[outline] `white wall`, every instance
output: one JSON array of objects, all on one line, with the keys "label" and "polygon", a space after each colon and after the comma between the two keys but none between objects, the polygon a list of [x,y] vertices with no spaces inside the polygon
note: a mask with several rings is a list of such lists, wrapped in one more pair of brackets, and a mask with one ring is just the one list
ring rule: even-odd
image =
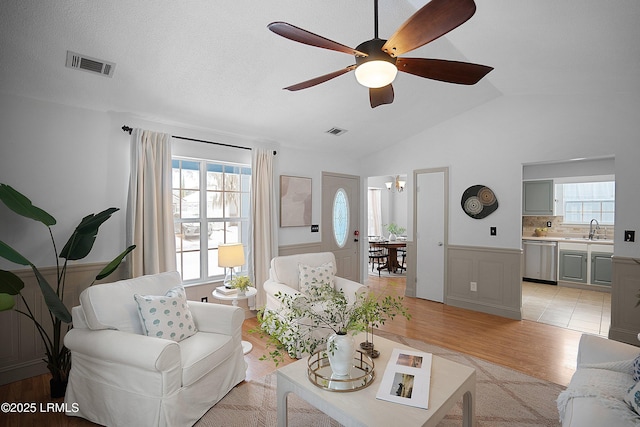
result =
[{"label": "white wall", "polygon": [[[402,195],[407,198],[407,232],[412,233],[412,171],[419,168],[450,166],[451,205],[449,243],[455,245],[520,248],[521,224],[521,184],[523,164],[580,157],[615,156],[615,167],[617,199],[615,254],[621,256],[640,256],[639,243],[623,243],[622,233],[626,229],[640,230],[640,200],[637,189],[640,182],[640,145],[636,136],[640,134],[640,101],[632,96],[618,94],[609,97],[589,97],[521,96],[500,98],[470,111],[385,150],[363,158],[357,164],[334,153],[322,153],[282,148],[276,144],[159,123],[124,114],[98,112],[7,95],[0,95],[0,124],[3,131],[0,160],[0,182],[12,185],[59,220],[54,232],[60,241],[65,240],[82,216],[112,206],[122,208],[104,226],[88,262],[109,260],[124,247],[125,213],[129,163],[128,156],[129,135],[120,130],[121,125],[138,126],[191,137],[241,145],[273,147],[279,151],[275,161],[276,182],[280,174],[311,177],[313,194],[313,224],[320,224],[321,171],[362,175],[362,190],[366,190],[368,176],[408,174],[407,187]],[[16,216],[0,205],[0,237],[24,253],[37,265],[54,265],[54,261],[41,246],[47,242],[45,229]],[[499,209],[483,220],[472,220],[460,209],[460,198],[466,187],[482,183],[493,189],[499,201]],[[311,233],[308,227],[278,228],[280,245],[319,242],[321,233]],[[489,236],[489,226],[498,226],[498,236]],[[0,268],[16,268],[1,260]],[[366,220],[366,212],[362,212],[361,221]]]},{"label": "white wall", "polygon": [[[631,95],[614,94],[610,96],[519,96],[503,97],[476,108],[385,150],[361,159],[363,175],[378,175],[380,168],[409,171],[422,168],[449,166],[450,170],[450,193],[449,244],[506,248],[521,248],[521,185],[523,164],[545,161],[611,156],[615,156],[616,196],[616,231],[615,254],[621,256],[640,256],[640,243],[624,243],[622,234],[624,229],[640,230],[640,200],[638,196],[640,149],[640,100]],[[498,210],[483,220],[470,219],[461,209],[460,200],[465,189],[474,184],[483,184],[492,188],[499,202]],[[413,200],[409,197],[409,226],[413,221]],[[498,228],[497,237],[489,236],[490,225]],[[412,192],[410,177],[407,191]],[[398,159],[397,152],[405,153]]]},{"label": "white wall", "polygon": [[[279,178],[280,174],[312,177],[312,222],[321,225],[321,175],[323,171],[359,175],[352,160],[330,153],[322,153],[282,148],[277,143],[252,140],[238,136],[156,122],[129,114],[100,112],[7,95],[0,95],[0,127],[3,131],[0,160],[0,182],[11,185],[56,218],[59,223],[53,227],[59,250],[83,216],[113,206],[122,209],[102,226],[93,251],[84,262],[109,261],[125,248],[125,216],[129,174],[129,135],[120,129],[124,125],[169,133],[180,136],[248,147],[261,146],[278,151],[274,161],[274,184],[279,194]],[[56,265],[48,245],[44,251],[42,246],[48,244],[48,234],[44,226],[16,215],[1,204],[0,209],[0,238],[40,267]],[[251,152],[196,142],[178,141],[174,144],[174,154],[194,157],[210,154],[241,163],[251,163]],[[311,233],[310,227],[278,228],[279,245],[320,242],[321,233]],[[16,265],[0,258],[0,268],[17,269]]]},{"label": "white wall", "polygon": [[[0,98],[0,127],[3,133],[1,145],[0,166],[0,182],[10,185],[27,196],[36,205],[53,215],[59,223],[52,228],[60,251],[73,230],[84,216],[111,207],[121,208],[102,226],[92,254],[85,261],[110,260],[125,248],[124,228],[126,197],[123,193],[128,175],[127,149],[126,142],[121,140],[121,130],[113,128],[108,114],[27,99],[3,95]],[[46,227],[39,223],[17,216],[2,204],[0,208],[0,238],[20,252],[38,266],[53,266],[55,262]],[[16,269],[16,265],[0,259],[0,268]]]},{"label": "white wall", "polygon": [[[327,225],[321,223],[322,183],[322,172],[331,172],[355,175],[359,175],[352,160],[333,153],[325,153],[287,148],[279,149],[274,165],[274,170],[277,191],[279,195],[279,176],[284,175],[306,177],[312,178],[312,224],[320,224],[320,231],[311,233],[310,227],[278,227],[279,245],[285,245],[321,242],[322,227]],[[360,228],[365,229],[367,224],[363,222]]]}]

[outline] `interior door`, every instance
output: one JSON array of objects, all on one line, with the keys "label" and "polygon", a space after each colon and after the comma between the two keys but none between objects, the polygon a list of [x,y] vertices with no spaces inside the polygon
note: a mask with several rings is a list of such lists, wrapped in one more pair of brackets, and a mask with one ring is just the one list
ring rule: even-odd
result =
[{"label": "interior door", "polygon": [[415,171],[415,205],[414,224],[416,247],[416,297],[444,303],[444,296],[446,263],[445,252],[447,241],[448,181],[448,169],[444,168]]},{"label": "interior door", "polygon": [[360,228],[359,224],[360,218],[359,208],[360,204],[360,178],[356,176],[323,172],[322,177],[322,222],[321,233],[323,250],[334,252],[337,265],[337,275],[358,282],[360,281]]}]

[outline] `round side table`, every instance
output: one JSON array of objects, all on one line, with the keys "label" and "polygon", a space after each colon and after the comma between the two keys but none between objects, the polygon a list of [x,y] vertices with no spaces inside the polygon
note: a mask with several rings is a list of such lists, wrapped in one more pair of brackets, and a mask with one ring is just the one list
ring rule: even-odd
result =
[{"label": "round side table", "polygon": [[[254,287],[249,287],[246,291],[244,295],[240,295],[236,292],[226,295],[219,292],[215,289],[212,293],[213,298],[222,301],[231,301],[233,306],[238,306],[238,301],[246,299],[257,294],[257,289]],[[249,353],[252,349],[252,345],[250,342],[242,340],[243,355]]]}]

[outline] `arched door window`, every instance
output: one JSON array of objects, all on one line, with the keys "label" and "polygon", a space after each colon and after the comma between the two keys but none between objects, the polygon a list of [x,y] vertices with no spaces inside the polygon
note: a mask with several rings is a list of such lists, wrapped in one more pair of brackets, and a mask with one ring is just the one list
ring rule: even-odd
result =
[{"label": "arched door window", "polygon": [[332,214],[333,220],[333,234],[337,245],[342,249],[345,245],[347,240],[349,227],[349,219],[348,197],[345,190],[343,188],[339,188],[336,192],[334,198]]}]

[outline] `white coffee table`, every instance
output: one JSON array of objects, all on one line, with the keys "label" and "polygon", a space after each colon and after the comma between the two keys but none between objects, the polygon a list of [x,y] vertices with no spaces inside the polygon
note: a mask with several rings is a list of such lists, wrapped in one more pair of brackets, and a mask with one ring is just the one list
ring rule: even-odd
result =
[{"label": "white coffee table", "polygon": [[[379,358],[374,359],[376,376],[371,385],[364,389],[352,392],[336,392],[324,390],[311,383],[307,376],[307,357],[277,370],[277,418],[279,427],[287,427],[287,397],[290,392],[295,394],[345,426],[371,427],[376,426],[436,426],[461,398],[463,402],[463,426],[468,427],[475,426],[475,400],[476,378],[475,369],[434,355],[432,360],[431,381],[429,401],[429,410],[422,409],[377,399],[376,394],[380,385],[387,362],[394,348],[412,349],[406,346],[377,336],[374,340],[375,347],[381,353]],[[364,335],[354,337],[356,342],[364,341]]]},{"label": "white coffee table", "polygon": [[[214,289],[212,295],[215,299],[223,301],[231,301],[233,306],[238,306],[238,301],[243,300],[256,295],[258,290],[254,287],[249,287],[246,291],[244,295],[240,295],[236,292],[226,295],[221,293]],[[242,340],[243,355],[249,353],[252,349],[252,345],[250,342]]]}]

